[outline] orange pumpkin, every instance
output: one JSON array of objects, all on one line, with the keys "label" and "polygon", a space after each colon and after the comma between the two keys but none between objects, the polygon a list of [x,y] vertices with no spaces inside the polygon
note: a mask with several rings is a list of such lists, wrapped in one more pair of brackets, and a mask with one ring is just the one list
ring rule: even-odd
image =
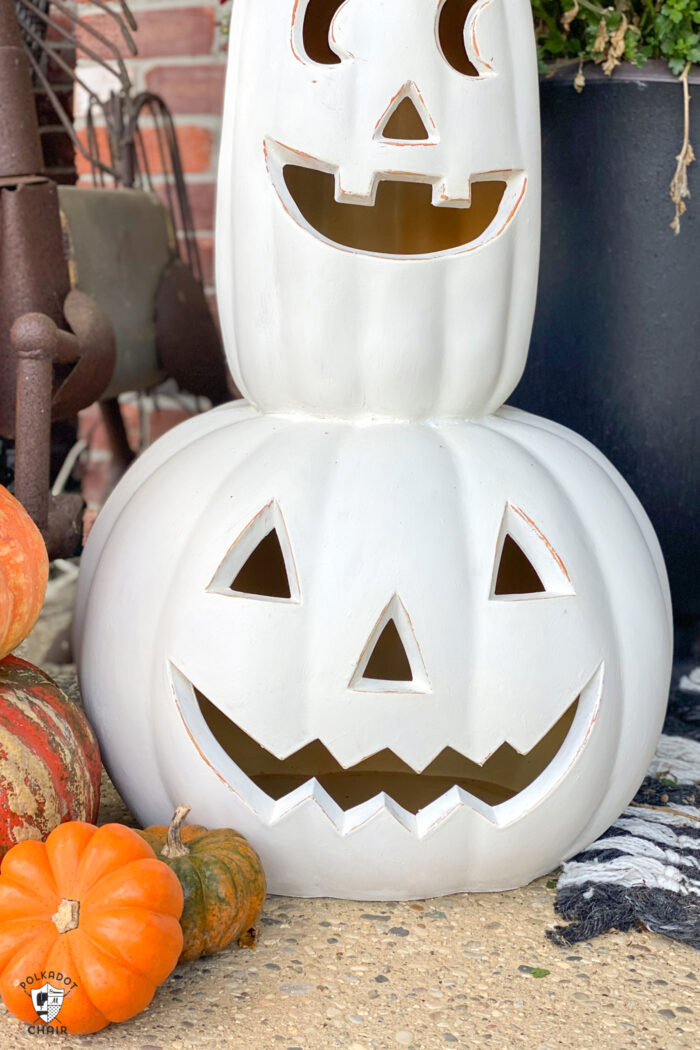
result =
[{"label": "orange pumpkin", "polygon": [[111,1022],[126,1021],[149,1005],[157,988],[173,970],[182,949],[182,933],[179,921],[183,906],[183,893],[178,879],[136,832],[117,823],[100,827],[77,821],[59,825],[44,842],[26,841],[15,846],[5,855],[0,868],[0,992],[7,1008],[22,1021],[41,1024],[30,993],[48,983],[65,995],[54,1025],[74,1035],[98,1031]]},{"label": "orange pumpkin", "polygon": [[7,655],[29,634],[37,619],[42,606],[48,575],[48,558],[46,548],[40,532],[23,507],[4,487],[0,486],[0,659]]}]

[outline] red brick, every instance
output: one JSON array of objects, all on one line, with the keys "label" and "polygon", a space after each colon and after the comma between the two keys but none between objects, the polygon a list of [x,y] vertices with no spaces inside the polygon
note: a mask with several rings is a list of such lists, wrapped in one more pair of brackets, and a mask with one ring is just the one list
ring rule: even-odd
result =
[{"label": "red brick", "polygon": [[198,236],[197,239],[202,269],[202,282],[205,288],[214,284],[214,265],[213,238],[209,236]]},{"label": "red brick", "polygon": [[178,114],[211,114],[220,115],[223,108],[223,97],[225,77],[225,65],[165,66],[159,66],[152,69],[147,73],[146,82],[148,90],[163,97],[172,112]]},{"label": "red brick", "polygon": [[218,325],[218,308],[217,297],[215,292],[211,292],[206,294],[207,302],[214,318]]},{"label": "red brick", "polygon": [[[209,130],[193,125],[185,125],[176,128],[182,164],[185,173],[198,173],[208,171],[211,163],[212,149],[212,135]],[[152,175],[164,174],[164,170],[158,142],[156,129],[144,128],[141,133],[141,140],[145,149],[148,167]],[[100,126],[96,131],[99,154],[103,160],[109,156],[107,145],[106,129]],[[76,167],[80,175],[90,174],[90,165],[79,152],[76,156]],[[86,131],[81,131],[79,136],[82,142],[87,145]]]},{"label": "red brick", "polygon": [[[184,173],[200,173],[210,170],[213,142],[212,134],[209,130],[193,125],[177,127],[177,137]],[[143,134],[150,169],[153,174],[162,174],[162,166],[156,140],[156,133],[152,130],[146,129]]]},{"label": "red brick", "polygon": [[68,48],[72,48],[72,42],[71,38],[74,28],[74,24],[73,20],[64,14],[54,10],[51,13],[51,23],[46,25],[45,30],[45,41],[52,43],[59,43]]},{"label": "red brick", "polygon": [[86,503],[93,506],[102,506],[116,483],[115,473],[111,460],[88,461],[81,469],[80,474],[81,493]]},{"label": "red brick", "polygon": [[[79,413],[79,437],[87,441],[91,451],[110,451],[111,447],[99,406],[96,402]],[[126,432],[129,445],[134,451],[138,452],[141,442],[140,409],[138,404],[130,402],[121,405],[120,409]]]},{"label": "red brick", "polygon": [[102,451],[109,450],[109,443],[97,402],[79,413],[78,420],[78,436],[86,441],[90,450],[94,451],[98,450]]},{"label": "red brick", "polygon": [[[108,140],[105,128],[99,127],[95,129],[96,143],[96,147],[88,146],[88,137],[85,130],[78,131],[78,138],[89,153],[95,153],[95,147],[99,158],[105,162],[109,162],[109,157]],[[91,185],[91,167],[87,159],[80,152],[76,150],[75,161],[77,170],[79,177],[83,176],[87,177],[87,183]]]},{"label": "red brick", "polygon": [[78,413],[78,437],[86,439],[90,444],[93,431],[100,425],[101,419],[99,404],[95,402]]},{"label": "red brick", "polygon": [[[188,196],[192,217],[193,226],[195,230],[213,230],[215,218],[216,183],[190,183],[187,187]],[[154,186],[155,191],[167,206],[167,193],[163,184]],[[179,225],[180,219],[178,213],[176,220]]]},{"label": "red brick", "polygon": [[194,226],[195,230],[213,230],[215,226],[216,184],[212,183],[193,183],[188,186],[188,193]]},{"label": "red brick", "polygon": [[[109,459],[88,459],[81,471],[83,494],[87,502],[101,503],[101,487],[110,481],[111,464]],[[110,447],[106,431],[104,427],[98,405],[94,404],[79,414],[79,435],[87,441],[91,452],[109,451]],[[191,412],[184,407],[162,408],[155,407],[148,412],[148,444],[179,423],[190,417]],[[141,444],[141,410],[138,402],[127,402],[120,406],[129,444],[132,449],[138,452]]]},{"label": "red brick", "polygon": [[178,424],[191,417],[192,413],[184,408],[179,408],[157,409],[151,412],[149,419],[149,442],[151,443]]},{"label": "red brick", "polygon": [[141,445],[141,410],[140,406],[137,402],[132,401],[120,404],[120,410],[125,427],[128,443],[132,450],[138,452]]},{"label": "red brick", "polygon": [[[212,8],[186,7],[173,9],[140,11],[136,15],[139,29],[133,34],[140,58],[176,56],[183,55],[203,55],[211,53],[214,41],[215,16]],[[86,23],[116,45],[122,55],[126,54],[126,47],[115,19],[103,14],[85,16]],[[112,57],[110,49],[95,39],[83,29],[78,29],[78,38],[102,58]]]},{"label": "red brick", "polygon": [[99,508],[85,508],[83,515],[83,547],[87,541],[88,537],[97,517],[99,512]]},{"label": "red brick", "polygon": [[216,292],[206,293],[206,298],[220,337],[221,337],[221,329]]}]

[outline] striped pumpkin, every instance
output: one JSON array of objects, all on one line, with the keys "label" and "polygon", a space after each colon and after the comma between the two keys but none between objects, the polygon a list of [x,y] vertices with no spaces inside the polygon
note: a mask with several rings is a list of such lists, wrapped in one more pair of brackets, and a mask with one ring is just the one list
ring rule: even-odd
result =
[{"label": "striped pumpkin", "polygon": [[60,823],[72,820],[96,821],[99,806],[101,763],[97,741],[83,712],[69,700],[48,675],[25,661],[9,656],[0,662],[0,858],[18,842],[30,839],[43,840]]},{"label": "striped pumpkin", "polygon": [[209,830],[197,825],[182,826],[190,807],[179,806],[169,826],[151,826],[140,833],[160,858],[175,871],[183,887],[185,902],[181,919],[184,941],[180,963],[219,952],[236,939],[242,947],[255,947],[257,935],[254,925],[262,909],[266,893],[265,875],[257,853],[242,835],[230,829]]}]

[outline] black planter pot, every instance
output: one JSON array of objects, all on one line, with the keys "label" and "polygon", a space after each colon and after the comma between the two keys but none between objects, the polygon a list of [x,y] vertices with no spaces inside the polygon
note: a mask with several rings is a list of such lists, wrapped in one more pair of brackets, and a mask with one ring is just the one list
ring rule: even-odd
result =
[{"label": "black planter pot", "polygon": [[[669,571],[676,615],[700,615],[700,162],[689,170],[690,188],[696,190],[677,238],[668,226],[674,214],[668,191],[683,137],[682,87],[663,64],[651,63],[642,71],[620,68],[611,80],[594,69],[581,96],[572,89],[572,73],[541,81],[543,144],[543,236],[538,305],[528,367],[510,403],[566,424],[598,445],[628,480],[648,512],[660,538]],[[693,74],[695,109],[691,125],[700,147],[700,76]]]}]

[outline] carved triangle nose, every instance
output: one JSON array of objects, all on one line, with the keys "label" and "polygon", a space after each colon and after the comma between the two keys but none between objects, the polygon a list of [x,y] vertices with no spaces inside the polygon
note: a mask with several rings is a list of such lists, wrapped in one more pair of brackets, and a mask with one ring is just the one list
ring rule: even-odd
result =
[{"label": "carved triangle nose", "polygon": [[376,140],[402,143],[425,142],[437,138],[435,125],[414,82],[407,82],[400,91],[391,101],[377,125],[375,135]]},{"label": "carved triangle nose", "polygon": [[363,678],[367,680],[378,680],[411,682],[413,678],[412,669],[397,627],[394,619],[390,618],[375,644],[364,671]]},{"label": "carved triangle nose", "polygon": [[409,616],[398,595],[394,595],[381,614],[368,639],[350,683],[350,688],[356,691],[378,691],[427,693],[430,689],[421,652]]},{"label": "carved triangle nose", "polygon": [[427,140],[430,136],[415,105],[407,96],[399,104],[390,117],[383,129],[383,137],[387,139],[410,141],[411,140]]}]

